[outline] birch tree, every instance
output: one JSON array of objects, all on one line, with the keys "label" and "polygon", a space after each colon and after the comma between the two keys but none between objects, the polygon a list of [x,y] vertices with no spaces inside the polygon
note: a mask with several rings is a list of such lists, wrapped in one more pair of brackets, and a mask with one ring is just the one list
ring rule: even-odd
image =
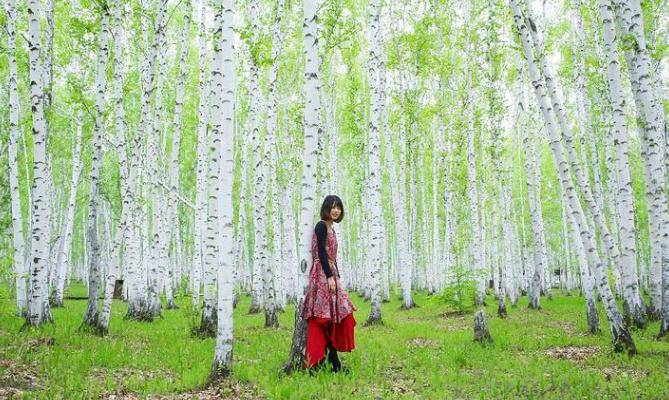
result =
[{"label": "birch tree", "polygon": [[[163,188],[158,183],[159,177],[159,141],[162,131],[163,97],[163,84],[165,72],[165,60],[164,49],[167,7],[167,0],[160,0],[154,22],[154,35],[150,49],[150,58],[154,59],[154,64],[150,66],[149,72],[148,100],[154,92],[155,94],[154,104],[150,109],[149,119],[145,127],[145,132],[147,136],[147,155],[150,202],[150,214],[147,210],[147,227],[150,227],[149,248],[148,288],[146,310],[146,318],[150,320],[161,315],[162,309],[159,290],[159,278],[164,275],[165,261],[161,256],[163,251],[164,231],[165,227],[162,220],[164,205],[160,203],[164,198]],[[157,69],[155,62],[159,63]]]},{"label": "birch tree", "polygon": [[466,35],[465,42],[466,64],[465,70],[467,99],[466,103],[467,113],[467,130],[468,134],[467,155],[467,174],[468,182],[467,189],[470,205],[470,212],[472,235],[472,240],[471,249],[473,257],[472,269],[476,276],[476,303],[479,305],[485,304],[485,280],[482,274],[484,269],[483,264],[483,240],[480,222],[479,207],[479,200],[477,186],[477,182],[475,152],[475,105],[474,94],[475,90],[472,85],[472,74],[471,49],[470,45],[471,37],[471,4],[468,0],[465,5],[465,17]]},{"label": "birch tree", "polygon": [[261,96],[259,82],[259,63],[260,51],[258,47],[260,43],[260,34],[259,0],[249,0],[249,7],[252,35],[249,88],[250,99],[251,139],[255,160],[253,198],[255,204],[254,211],[254,239],[251,294],[252,301],[249,313],[259,313],[262,305],[263,297],[263,273],[267,259],[267,236],[264,230],[266,197],[265,178],[262,153],[263,141],[260,130],[260,106]]},{"label": "birch tree", "polygon": [[[532,230],[534,245],[532,260],[533,268],[530,280],[529,295],[530,299],[529,308],[536,309],[540,309],[541,278],[545,267],[542,255],[543,249],[541,225],[542,227],[540,209],[536,206],[540,201],[535,198],[540,196],[539,189],[536,185],[535,175],[538,173],[536,159],[536,147],[528,133],[529,129],[527,121],[525,124],[523,140],[525,151],[525,167],[528,197],[529,197],[529,208],[532,224]],[[521,109],[524,106],[520,105]]]},{"label": "birch tree", "polygon": [[9,120],[10,127],[8,148],[9,178],[11,202],[13,245],[13,256],[15,276],[17,315],[24,318],[27,306],[27,288],[26,284],[28,269],[28,263],[26,257],[26,247],[24,235],[24,221],[21,206],[21,197],[19,187],[19,162],[18,153],[20,132],[19,127],[20,104],[19,100],[18,77],[16,42],[16,0],[8,0],[6,4],[7,26],[8,39],[7,43],[9,59],[9,107],[10,111]]},{"label": "birch tree", "polygon": [[551,149],[560,180],[561,190],[566,192],[569,204],[577,224],[590,263],[596,271],[599,293],[602,298],[610,326],[613,344],[616,351],[627,349],[629,354],[636,354],[636,347],[629,331],[623,324],[622,318],[610,288],[607,275],[597,253],[592,233],[586,221],[584,212],[576,196],[575,190],[567,161],[564,155],[560,137],[553,118],[552,109],[548,100],[543,80],[535,63],[532,40],[517,0],[510,0],[514,23],[521,40],[523,53],[526,61],[531,82],[536,99],[539,104],[548,134]]},{"label": "birch tree", "polygon": [[607,65],[607,77],[613,113],[613,129],[612,133],[615,139],[616,150],[617,188],[616,194],[620,227],[621,255],[621,267],[625,313],[632,318],[637,326],[645,326],[644,315],[644,307],[638,292],[638,280],[636,272],[636,232],[634,220],[634,202],[629,165],[628,144],[629,136],[626,125],[625,106],[625,98],[621,81],[621,74],[616,45],[616,37],[613,11],[609,0],[599,0],[599,7],[602,20],[602,33]]},{"label": "birch tree", "polygon": [[191,284],[193,295],[193,307],[196,312],[199,306],[200,290],[203,265],[203,252],[204,230],[206,215],[206,199],[207,193],[206,176],[208,168],[208,158],[209,140],[207,127],[209,116],[208,91],[209,80],[206,74],[208,56],[207,47],[207,29],[205,14],[207,3],[203,0],[199,0],[197,8],[198,38],[199,57],[198,55],[199,77],[198,135],[197,148],[196,199],[195,224],[194,229],[194,246],[193,265],[191,273]]},{"label": "birch tree", "polygon": [[67,204],[67,209],[64,222],[63,235],[63,239],[61,243],[56,262],[56,284],[53,294],[52,307],[63,307],[63,297],[65,286],[66,276],[71,267],[71,250],[75,208],[76,204],[77,188],[82,168],[81,157],[82,144],[83,122],[82,112],[80,109],[77,114],[77,130],[72,163],[72,173]]},{"label": "birch tree", "polygon": [[[277,177],[276,179],[278,165],[274,164],[278,160],[276,138],[278,132],[277,127],[278,98],[277,93],[277,78],[279,62],[279,56],[282,45],[281,25],[284,1],[280,0],[276,4],[276,14],[272,36],[272,64],[269,79],[269,95],[267,123],[267,134],[264,155],[263,167],[268,175],[270,166],[274,172],[272,195],[272,202],[275,210],[279,210]],[[277,286],[281,286],[281,281],[277,275],[281,272],[277,270],[278,260],[265,260],[263,281],[265,321],[265,327],[278,327],[278,302],[277,295],[281,292]],[[280,229],[274,227],[274,255],[278,255],[277,248],[282,240]],[[263,220],[267,220],[266,214],[261,214]],[[263,208],[263,204],[258,208]],[[267,236],[267,230],[264,235]]]},{"label": "birch tree", "polygon": [[[233,154],[234,120],[234,86],[235,74],[233,42],[234,38],[233,19],[233,0],[216,0],[213,5],[215,14],[214,25],[212,67],[211,71],[212,81],[212,133],[212,153],[218,154],[212,158],[212,164],[218,165],[219,179],[217,185],[211,177],[210,182],[219,187],[213,190],[213,203],[210,207],[210,212],[221,220],[212,217],[211,223],[219,223],[221,236],[207,239],[219,242],[217,258],[217,317],[216,344],[211,378],[226,377],[232,372],[233,328],[233,289],[234,261],[233,198],[232,194],[234,161]],[[220,191],[221,197],[216,196]]]},{"label": "birch tree", "polygon": [[[192,8],[190,0],[185,0],[184,5],[184,24],[181,33],[179,48],[178,76],[176,89],[173,122],[172,140],[169,165],[170,194],[169,207],[169,214],[167,220],[171,228],[171,239],[175,253],[179,242],[177,232],[180,226],[179,222],[178,203],[177,194],[179,193],[180,185],[180,167],[179,158],[181,139],[183,105],[184,101],[187,70],[188,42],[189,43],[191,19]],[[168,301],[167,308],[170,309],[176,308],[173,296],[168,296]],[[179,263],[178,258],[175,262]],[[171,287],[171,281],[169,287]]]},{"label": "birch tree", "polygon": [[32,215],[31,228],[29,280],[26,325],[36,327],[52,321],[52,317],[48,299],[48,268],[49,246],[46,234],[50,220],[50,204],[46,201],[48,188],[47,148],[46,146],[47,128],[44,112],[43,69],[40,57],[41,47],[41,29],[40,25],[41,9],[40,0],[28,0],[28,34],[30,93],[32,110],[33,156]]},{"label": "birch tree", "polygon": [[[319,92],[320,83],[319,78],[319,63],[318,40],[319,24],[316,12],[318,8],[317,0],[304,0],[303,4],[304,10],[304,45],[305,65],[304,80],[305,99],[304,122],[304,140],[301,193],[301,208],[300,206],[298,257],[301,274],[307,272],[311,257],[311,242],[313,231],[314,213],[316,209],[315,197],[316,189],[316,169],[318,137],[322,134],[321,115]],[[288,361],[281,370],[285,373],[290,373],[304,364],[306,340],[306,320],[301,318],[300,313],[304,299],[307,281],[306,276],[302,281],[302,288],[297,294],[295,324]]]},{"label": "birch tree", "polygon": [[379,4],[378,0],[371,0],[369,4],[369,14],[370,58],[369,63],[370,87],[369,157],[369,180],[371,219],[371,235],[369,243],[371,267],[371,309],[367,325],[382,323],[381,308],[381,269],[383,264],[381,258],[387,256],[381,253],[382,227],[381,180],[380,137],[380,113],[381,97],[379,77],[379,55],[380,47]]},{"label": "birch tree", "polygon": [[[642,147],[646,149],[643,153],[646,180],[645,184],[649,205],[649,224],[651,239],[651,263],[651,271],[661,270],[662,301],[661,310],[661,324],[659,336],[666,336],[669,331],[669,212],[667,202],[667,188],[666,184],[667,170],[666,160],[668,143],[666,137],[666,118],[662,103],[657,97],[653,79],[657,79],[652,71],[649,51],[644,32],[644,20],[639,0],[623,1],[615,0],[616,10],[623,39],[628,70],[637,115],[642,133]],[[654,273],[652,286],[656,287],[653,291],[652,302],[657,308],[657,279]]]},{"label": "birch tree", "polygon": [[102,271],[101,267],[100,246],[98,235],[98,210],[100,198],[100,185],[99,180],[102,167],[104,126],[103,109],[105,105],[106,77],[106,70],[109,53],[109,8],[105,1],[101,4],[102,10],[101,22],[102,28],[99,40],[100,45],[95,78],[96,83],[95,120],[91,166],[89,181],[89,196],[87,230],[90,253],[88,299],[87,309],[84,318],[84,325],[97,330],[99,313],[98,306],[98,294]]}]

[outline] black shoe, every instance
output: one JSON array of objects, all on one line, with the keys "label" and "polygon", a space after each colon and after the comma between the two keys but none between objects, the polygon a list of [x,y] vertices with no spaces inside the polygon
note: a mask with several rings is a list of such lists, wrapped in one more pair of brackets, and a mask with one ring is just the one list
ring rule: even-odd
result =
[{"label": "black shoe", "polygon": [[347,367],[342,365],[339,359],[337,351],[333,348],[329,348],[328,359],[331,365],[332,372],[337,373],[342,373],[346,375],[350,374],[350,369]]},{"label": "black shoe", "polygon": [[342,366],[340,360],[339,360],[337,351],[333,348],[329,346],[328,359],[328,360],[331,365],[332,371],[336,373],[339,372]]}]

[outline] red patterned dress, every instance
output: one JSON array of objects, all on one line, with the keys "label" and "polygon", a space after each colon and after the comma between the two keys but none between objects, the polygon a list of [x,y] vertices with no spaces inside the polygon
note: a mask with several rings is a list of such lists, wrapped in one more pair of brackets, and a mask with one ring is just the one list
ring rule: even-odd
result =
[{"label": "red patterned dress", "polygon": [[338,351],[349,352],[354,349],[354,327],[356,323],[352,314],[356,309],[341,285],[339,273],[336,263],[337,249],[338,245],[336,236],[333,230],[328,229],[326,240],[326,250],[329,261],[330,269],[335,280],[336,288],[334,293],[329,293],[327,279],[318,254],[316,232],[312,237],[311,248],[313,263],[309,275],[309,282],[301,314],[302,318],[307,320],[307,336],[306,351],[307,365],[312,366],[321,361],[325,356],[325,351],[328,345]]}]

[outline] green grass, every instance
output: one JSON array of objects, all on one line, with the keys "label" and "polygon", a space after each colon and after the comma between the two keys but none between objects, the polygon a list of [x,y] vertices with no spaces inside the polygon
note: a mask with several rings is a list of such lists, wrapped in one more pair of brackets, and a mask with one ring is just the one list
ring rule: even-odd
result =
[{"label": "green grass", "polygon": [[[337,375],[324,371],[314,376],[302,373],[279,379],[277,372],[286,358],[290,345],[294,307],[280,315],[280,329],[264,329],[262,315],[247,315],[250,299],[243,296],[235,312],[235,335],[233,385],[226,391],[242,398],[301,399],[371,399],[378,398],[433,399],[456,398],[494,399],[521,398],[572,399],[660,399],[669,397],[669,342],[653,340],[659,324],[654,322],[644,331],[633,332],[640,353],[634,358],[612,352],[608,333],[592,336],[587,333],[582,298],[561,296],[551,300],[542,299],[542,311],[527,310],[524,298],[517,308],[509,308],[509,317],[503,320],[496,317],[496,305],[491,297],[486,311],[494,344],[482,346],[472,341],[473,316],[452,314],[439,297],[418,293],[415,298],[420,307],[401,311],[399,299],[383,305],[384,326],[362,327],[370,304],[353,295],[357,310],[356,350],[340,358],[351,370],[350,375]],[[85,309],[85,300],[66,300],[66,308],[53,310],[55,324],[36,331],[20,332],[23,321],[13,315],[14,303],[3,291],[0,301],[0,388],[14,387],[22,390],[24,398],[66,399],[93,398],[114,392],[135,394],[142,398],[151,395],[194,394],[207,378],[213,356],[214,340],[193,338],[189,331],[197,319],[188,312],[190,297],[179,298],[180,310],[164,310],[164,318],[151,323],[123,321],[126,305],[120,302],[114,304],[109,336],[102,338],[78,331]],[[595,353],[580,360],[551,358],[546,351],[566,346],[578,346]],[[38,338],[55,338],[53,345],[42,344]]]}]

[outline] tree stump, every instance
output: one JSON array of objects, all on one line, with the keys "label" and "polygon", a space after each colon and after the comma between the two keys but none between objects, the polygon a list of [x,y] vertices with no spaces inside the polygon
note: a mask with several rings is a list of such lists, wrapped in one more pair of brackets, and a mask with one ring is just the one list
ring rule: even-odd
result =
[{"label": "tree stump", "polygon": [[122,299],[123,291],[124,280],[116,280],[115,283],[113,295],[113,299]]},{"label": "tree stump", "polygon": [[498,310],[497,313],[500,318],[506,318],[507,316],[507,312],[505,300],[505,296],[501,293],[500,294],[498,306]]},{"label": "tree stump", "polygon": [[492,339],[489,332],[486,318],[485,314],[483,310],[479,310],[475,315],[474,322],[474,340],[478,342],[483,344],[492,343]]}]

